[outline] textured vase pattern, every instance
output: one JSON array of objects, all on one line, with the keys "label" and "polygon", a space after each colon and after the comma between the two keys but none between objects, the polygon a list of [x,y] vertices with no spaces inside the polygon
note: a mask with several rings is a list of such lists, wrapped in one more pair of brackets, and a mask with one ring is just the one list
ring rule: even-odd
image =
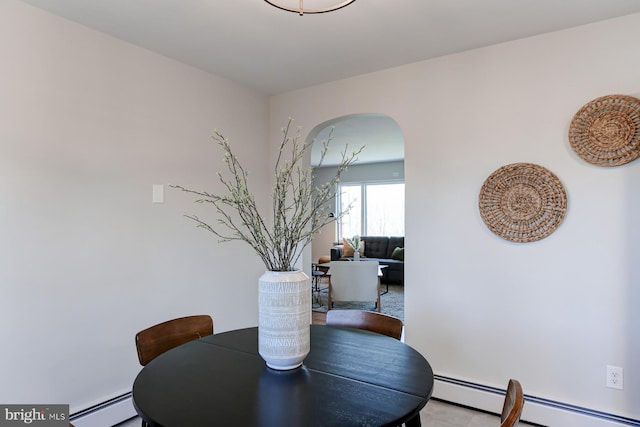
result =
[{"label": "textured vase pattern", "polygon": [[311,302],[310,279],[302,270],[289,272],[275,272],[267,271],[259,278],[259,340],[258,345],[259,353],[270,368],[281,370],[289,370],[301,366],[310,349],[310,328]]}]

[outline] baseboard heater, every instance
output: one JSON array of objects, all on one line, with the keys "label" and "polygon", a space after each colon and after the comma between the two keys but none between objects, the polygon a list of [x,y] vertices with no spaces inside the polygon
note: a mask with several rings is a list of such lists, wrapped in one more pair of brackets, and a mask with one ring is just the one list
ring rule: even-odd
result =
[{"label": "baseboard heater", "polygon": [[[552,427],[559,426],[563,427],[568,425],[566,420],[573,419],[574,423],[570,424],[579,427],[588,425],[599,426],[618,426],[623,425],[627,426],[640,427],[640,420],[570,404],[553,400],[525,394],[525,411],[523,415],[523,420],[541,426],[548,426]],[[471,382],[441,375],[434,375],[434,379],[442,385],[449,385],[484,394],[496,395],[501,402],[507,390],[499,388]],[[446,389],[443,397],[434,395],[437,399],[460,405],[495,413],[502,409],[501,406],[497,407],[493,406],[493,410],[482,407],[477,408],[471,403],[460,403],[453,399],[447,399]],[[529,408],[532,416],[528,419],[524,418]],[[562,412],[563,416],[553,416],[557,412]],[[557,418],[559,422],[552,422]]]},{"label": "baseboard heater", "polygon": [[132,404],[132,392],[128,392],[110,399],[106,401],[95,405],[83,410],[70,414],[70,421],[77,427],[110,427],[138,416]]}]

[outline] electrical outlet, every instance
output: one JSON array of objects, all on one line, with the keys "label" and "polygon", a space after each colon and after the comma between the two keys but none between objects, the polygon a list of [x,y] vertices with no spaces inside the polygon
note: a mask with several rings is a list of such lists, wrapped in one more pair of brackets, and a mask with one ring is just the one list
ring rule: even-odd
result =
[{"label": "electrical outlet", "polygon": [[606,387],[622,390],[624,385],[623,380],[623,368],[614,366],[606,365]]}]

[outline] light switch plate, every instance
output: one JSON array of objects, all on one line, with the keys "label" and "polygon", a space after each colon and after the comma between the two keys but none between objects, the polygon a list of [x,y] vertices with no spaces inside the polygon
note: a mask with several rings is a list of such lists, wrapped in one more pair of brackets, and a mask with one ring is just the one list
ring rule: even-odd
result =
[{"label": "light switch plate", "polygon": [[155,184],[153,185],[152,194],[152,202],[155,203],[164,203],[164,185],[160,184]]}]

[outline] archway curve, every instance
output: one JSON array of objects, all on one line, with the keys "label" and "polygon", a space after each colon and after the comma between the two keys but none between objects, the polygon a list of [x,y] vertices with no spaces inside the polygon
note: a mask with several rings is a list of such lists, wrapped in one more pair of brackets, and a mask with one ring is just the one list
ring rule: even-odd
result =
[{"label": "archway curve", "polygon": [[358,164],[379,163],[394,161],[404,161],[404,137],[400,127],[394,119],[384,114],[376,113],[360,113],[341,116],[328,120],[315,126],[309,133],[306,140],[308,142],[315,141],[311,151],[309,161],[312,166],[316,166],[320,156],[322,141],[328,139],[330,129],[334,128],[330,149],[323,166],[330,166],[339,162],[339,158],[344,146],[347,145],[355,150],[365,145],[365,150],[360,154]]}]

